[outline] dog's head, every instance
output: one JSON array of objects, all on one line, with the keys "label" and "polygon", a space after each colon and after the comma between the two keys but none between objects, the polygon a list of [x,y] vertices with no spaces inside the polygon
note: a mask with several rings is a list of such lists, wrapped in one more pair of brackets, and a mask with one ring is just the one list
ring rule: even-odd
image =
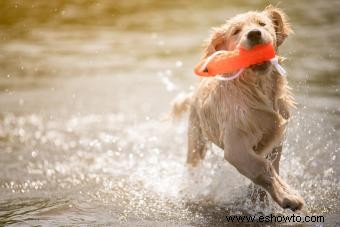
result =
[{"label": "dog's head", "polygon": [[[264,11],[260,12],[250,12],[238,15],[232,18],[225,24],[220,27],[214,28],[212,34],[207,43],[204,53],[204,58],[219,50],[233,50],[237,47],[242,47],[246,49],[249,49],[258,44],[273,43],[274,47],[276,48],[282,44],[286,38],[292,31],[285,14],[283,11],[270,5],[271,6],[266,7]],[[265,73],[271,65],[268,61],[259,65],[253,65],[250,69],[256,72]]]}]

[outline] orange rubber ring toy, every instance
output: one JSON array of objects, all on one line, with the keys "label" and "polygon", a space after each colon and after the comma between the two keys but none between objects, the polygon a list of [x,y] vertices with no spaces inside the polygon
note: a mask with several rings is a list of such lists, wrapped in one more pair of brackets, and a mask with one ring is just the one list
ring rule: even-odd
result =
[{"label": "orange rubber ring toy", "polygon": [[[194,71],[198,76],[211,77],[221,74],[226,74],[238,71],[248,67],[255,64],[259,64],[263,62],[275,59],[275,51],[273,45],[270,43],[266,44],[260,44],[248,50],[243,48],[239,48],[232,51],[223,51],[225,50],[218,51],[204,59],[201,60],[196,66]],[[276,59],[277,66],[272,60],[272,63],[277,67],[275,68],[281,67],[279,71],[282,76],[282,70],[285,72],[283,68],[278,64]],[[233,75],[223,75],[227,77]]]}]

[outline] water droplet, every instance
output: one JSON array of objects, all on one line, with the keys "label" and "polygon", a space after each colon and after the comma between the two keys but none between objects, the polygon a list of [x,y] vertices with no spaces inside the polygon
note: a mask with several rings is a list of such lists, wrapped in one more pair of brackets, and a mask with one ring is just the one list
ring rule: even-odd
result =
[{"label": "water droplet", "polygon": [[172,71],[169,69],[168,68],[165,72],[165,73],[167,76],[171,76],[172,75]]},{"label": "water droplet", "polygon": [[179,68],[183,66],[183,65],[182,61],[178,61],[180,60],[176,61],[176,63],[175,64],[177,68]]},{"label": "water droplet", "polygon": [[32,151],[31,154],[31,155],[33,158],[37,157],[38,153],[36,151]]}]

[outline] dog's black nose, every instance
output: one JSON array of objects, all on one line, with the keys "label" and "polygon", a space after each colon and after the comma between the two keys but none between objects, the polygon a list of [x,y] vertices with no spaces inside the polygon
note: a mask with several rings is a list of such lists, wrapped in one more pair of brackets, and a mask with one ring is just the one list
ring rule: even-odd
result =
[{"label": "dog's black nose", "polygon": [[249,31],[247,35],[247,39],[251,41],[256,41],[260,40],[261,36],[261,31],[257,29],[252,29],[254,30]]}]

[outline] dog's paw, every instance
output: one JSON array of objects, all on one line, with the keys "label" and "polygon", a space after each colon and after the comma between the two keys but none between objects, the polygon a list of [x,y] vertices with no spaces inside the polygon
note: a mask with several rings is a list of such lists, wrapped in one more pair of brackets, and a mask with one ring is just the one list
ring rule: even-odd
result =
[{"label": "dog's paw", "polygon": [[298,195],[291,194],[287,194],[282,200],[281,203],[279,203],[280,206],[285,209],[291,209],[292,211],[301,210],[304,205],[304,201],[302,197]]},{"label": "dog's paw", "polygon": [[304,205],[304,199],[288,186],[282,179],[278,178],[276,178],[276,180],[273,185],[272,191],[269,191],[272,196],[272,197],[282,208],[287,209],[291,209],[292,211],[301,210]]}]

